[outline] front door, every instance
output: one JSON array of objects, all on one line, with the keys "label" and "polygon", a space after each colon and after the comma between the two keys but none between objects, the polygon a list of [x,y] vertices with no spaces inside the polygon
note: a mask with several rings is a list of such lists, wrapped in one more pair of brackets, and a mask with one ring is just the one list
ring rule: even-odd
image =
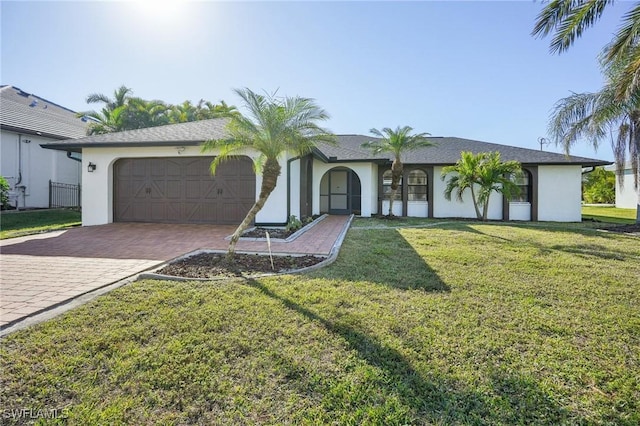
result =
[{"label": "front door", "polygon": [[321,184],[321,213],[326,213],[340,215],[344,215],[353,213],[360,214],[361,206],[361,188],[360,181],[356,173],[349,169],[345,168],[337,168],[329,171],[324,175]]}]

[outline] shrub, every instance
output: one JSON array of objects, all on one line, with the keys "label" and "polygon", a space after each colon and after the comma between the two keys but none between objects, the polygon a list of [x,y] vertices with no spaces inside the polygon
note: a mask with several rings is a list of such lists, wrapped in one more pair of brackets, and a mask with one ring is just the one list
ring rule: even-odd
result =
[{"label": "shrub", "polygon": [[9,202],[9,198],[8,194],[9,190],[9,184],[5,178],[1,176],[0,177],[0,203],[2,210],[8,209],[10,207]]},{"label": "shrub", "polygon": [[286,230],[289,231],[296,231],[301,228],[302,228],[303,224],[302,223],[295,215],[291,215],[286,226]]},{"label": "shrub", "polygon": [[598,203],[611,204],[615,203],[615,173],[612,171],[608,171],[603,168],[596,168],[593,172],[586,174],[583,181],[583,200],[587,203]]}]

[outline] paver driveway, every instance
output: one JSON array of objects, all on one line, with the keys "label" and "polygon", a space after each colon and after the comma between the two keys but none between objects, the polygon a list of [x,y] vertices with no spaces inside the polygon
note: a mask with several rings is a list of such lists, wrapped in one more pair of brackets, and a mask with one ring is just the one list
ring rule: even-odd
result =
[{"label": "paver driveway", "polygon": [[[77,228],[29,237],[25,237],[0,241],[1,252],[0,297],[0,327],[4,327],[31,315],[86,293],[132,276],[189,252],[199,249],[227,249],[228,241],[224,239],[235,231],[233,226],[153,224],[141,223],[114,223],[105,225]],[[304,253],[328,255],[348,223],[348,216],[328,216],[291,243],[272,242],[272,250],[276,253]],[[266,243],[257,241],[240,241],[236,250],[262,252],[266,251]]]}]

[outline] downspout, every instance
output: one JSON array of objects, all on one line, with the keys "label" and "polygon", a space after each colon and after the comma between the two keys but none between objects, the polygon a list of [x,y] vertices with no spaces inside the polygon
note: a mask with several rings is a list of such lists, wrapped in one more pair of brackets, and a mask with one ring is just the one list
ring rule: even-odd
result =
[{"label": "downspout", "polygon": [[22,151],[21,147],[22,139],[22,135],[18,133],[18,179],[14,186],[14,188],[18,186],[22,181]]},{"label": "downspout", "polygon": [[291,202],[290,198],[291,184],[291,176],[290,172],[291,168],[291,164],[292,162],[301,158],[301,156],[297,156],[287,160],[287,212],[286,219],[285,223],[288,223],[291,211]]},{"label": "downspout", "polygon": [[[22,181],[22,135],[18,133],[18,178],[14,186],[14,190],[18,190],[22,193],[23,201],[23,207],[26,207],[26,187],[23,185],[21,185]],[[16,196],[16,210],[19,210],[19,196]]]}]

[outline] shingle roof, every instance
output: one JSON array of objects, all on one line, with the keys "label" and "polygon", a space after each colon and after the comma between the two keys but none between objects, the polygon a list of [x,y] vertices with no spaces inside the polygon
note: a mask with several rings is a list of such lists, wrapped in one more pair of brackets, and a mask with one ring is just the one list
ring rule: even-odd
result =
[{"label": "shingle roof", "polygon": [[[429,137],[435,146],[423,148],[403,154],[402,162],[409,164],[447,165],[455,164],[460,158],[461,151],[470,151],[475,153],[500,151],[502,161],[514,160],[524,164],[546,164],[550,165],[573,164],[580,164],[584,166],[606,165],[610,162],[589,158],[574,156],[523,148],[454,137]],[[370,151],[361,147],[362,144],[377,138],[360,135],[343,135],[338,137],[338,146],[324,145],[318,148],[331,162],[338,161],[369,161],[373,159],[383,161],[391,161],[393,158],[392,154],[386,154],[372,155]]]},{"label": "shingle roof", "polygon": [[[104,147],[180,145],[198,145],[207,140],[225,137],[227,119],[213,119],[119,132],[43,144],[47,148],[79,151],[85,147]],[[461,151],[470,151],[474,153],[499,151],[504,161],[515,160],[525,164],[578,164],[585,166],[605,165],[611,163],[600,160],[560,154],[453,137],[434,137],[430,139],[437,145],[408,153],[404,156],[403,161],[408,164],[445,165],[454,164],[460,157]],[[338,143],[334,146],[322,144],[317,149],[325,161],[334,162],[357,161],[379,161],[384,162],[392,160],[392,156],[388,154],[372,155],[370,151],[360,147],[364,143],[377,138],[360,135],[337,135]]]},{"label": "shingle roof", "polygon": [[34,134],[56,139],[77,138],[86,135],[88,124],[77,117],[75,112],[35,95],[27,93],[18,88],[11,86],[0,86],[0,126],[4,129],[30,134]]},{"label": "shingle roof", "polygon": [[185,145],[198,145],[207,140],[226,137],[225,127],[228,119],[217,118],[213,119],[174,124],[96,135],[44,144],[41,146],[47,148],[77,151],[85,147],[119,147],[128,146],[132,147],[170,145],[176,144]]}]

